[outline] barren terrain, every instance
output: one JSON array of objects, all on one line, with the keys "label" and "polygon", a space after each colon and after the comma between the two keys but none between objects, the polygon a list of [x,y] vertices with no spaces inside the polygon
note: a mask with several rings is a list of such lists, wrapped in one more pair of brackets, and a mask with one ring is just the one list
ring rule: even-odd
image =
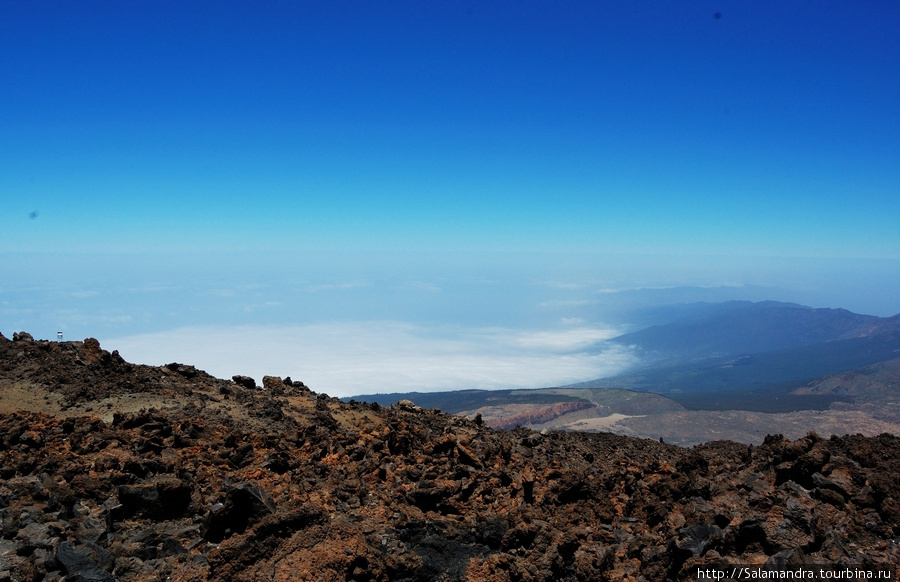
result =
[{"label": "barren terrain", "polygon": [[689,580],[702,564],[788,564],[815,563],[879,565],[900,563],[900,439],[890,435],[823,438],[812,433],[795,440],[770,435],[759,447],[721,441],[688,448],[627,436],[518,429],[506,431],[406,402],[390,407],[342,402],[311,391],[300,382],[268,375],[260,387],[250,378],[216,379],[188,365],[136,366],[102,349],[95,340],[56,344],[18,333],[14,340],[0,339],[0,580],[171,580],[176,581],[247,580],[388,581]]}]

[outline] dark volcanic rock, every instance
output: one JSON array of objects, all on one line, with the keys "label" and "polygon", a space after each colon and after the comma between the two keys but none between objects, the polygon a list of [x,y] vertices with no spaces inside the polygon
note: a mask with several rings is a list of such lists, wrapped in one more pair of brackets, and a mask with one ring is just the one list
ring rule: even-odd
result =
[{"label": "dark volcanic rock", "polygon": [[114,582],[118,579],[98,566],[94,552],[85,546],[76,546],[70,542],[66,541],[59,544],[56,553],[56,560],[67,575],[66,579],[75,582]]},{"label": "dark volcanic rock", "polygon": [[124,518],[129,518],[137,516],[171,519],[185,515],[191,502],[192,488],[180,479],[169,477],[162,477],[149,482],[131,485],[123,485],[118,488],[118,500],[120,504],[120,515]]},{"label": "dark volcanic rock", "polygon": [[203,523],[202,532],[205,538],[213,542],[218,542],[234,534],[241,534],[252,524],[259,521],[268,514],[275,513],[276,507],[271,497],[258,487],[244,483],[240,483],[227,491],[224,502],[218,502],[211,507]]},{"label": "dark volcanic rock", "polygon": [[699,564],[900,563],[900,440],[896,436],[786,439],[770,436],[759,448],[719,441],[688,449],[610,434],[503,431],[407,403],[389,408],[340,401],[311,393],[300,383],[267,375],[262,391],[210,377],[192,367],[175,363],[159,368],[127,364],[92,341],[61,343],[0,338],[0,388],[22,383],[74,405],[89,406],[101,399],[144,399],[146,410],[112,408],[106,418],[18,412],[0,416],[0,570],[13,580],[171,580],[177,582],[287,580],[360,581],[688,580]]},{"label": "dark volcanic rock", "polygon": [[235,383],[246,388],[251,389],[256,389],[256,383],[254,379],[250,377],[241,375],[236,375],[231,378]]}]

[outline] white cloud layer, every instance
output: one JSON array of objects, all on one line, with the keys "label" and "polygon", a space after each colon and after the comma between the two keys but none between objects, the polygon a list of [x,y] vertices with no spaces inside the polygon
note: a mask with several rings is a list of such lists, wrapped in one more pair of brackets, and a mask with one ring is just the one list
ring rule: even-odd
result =
[{"label": "white cloud layer", "polygon": [[289,376],[303,381],[315,391],[337,396],[393,392],[450,390],[472,388],[490,389],[557,386],[619,373],[637,361],[626,347],[611,347],[601,353],[588,353],[583,350],[597,342],[618,335],[617,330],[582,327],[562,330],[519,330],[500,328],[427,327],[398,322],[339,322],[296,326],[187,327],[165,332],[130,336],[103,340],[104,349],[117,349],[128,361],[156,365],[176,361],[194,365],[218,377],[228,378],[236,374],[250,375],[260,381],[263,375]]}]

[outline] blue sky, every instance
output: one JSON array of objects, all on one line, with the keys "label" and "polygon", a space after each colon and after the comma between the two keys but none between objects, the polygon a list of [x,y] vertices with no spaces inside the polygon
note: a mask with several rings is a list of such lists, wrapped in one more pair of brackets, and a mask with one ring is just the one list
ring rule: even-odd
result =
[{"label": "blue sky", "polygon": [[266,2],[3,2],[0,6],[0,211],[3,332],[68,328],[74,334],[124,338],[183,326],[310,325],[323,321],[398,321],[416,324],[547,328],[579,320],[600,329],[616,317],[596,304],[610,290],[680,286],[743,288],[747,298],[791,300],[888,316],[900,311],[900,122],[900,5],[896,2],[727,2]]}]

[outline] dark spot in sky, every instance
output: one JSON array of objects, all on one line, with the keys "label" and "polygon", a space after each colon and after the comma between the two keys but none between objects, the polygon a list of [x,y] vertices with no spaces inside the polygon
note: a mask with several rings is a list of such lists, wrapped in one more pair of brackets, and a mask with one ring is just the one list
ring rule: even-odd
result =
[{"label": "dark spot in sky", "polygon": [[715,12],[713,16],[714,18],[714,19],[718,20],[722,18],[722,16],[721,12]]},{"label": "dark spot in sky", "polygon": [[38,211],[35,210],[35,211],[30,212],[29,217],[30,219],[34,219],[37,218],[38,214]]}]

